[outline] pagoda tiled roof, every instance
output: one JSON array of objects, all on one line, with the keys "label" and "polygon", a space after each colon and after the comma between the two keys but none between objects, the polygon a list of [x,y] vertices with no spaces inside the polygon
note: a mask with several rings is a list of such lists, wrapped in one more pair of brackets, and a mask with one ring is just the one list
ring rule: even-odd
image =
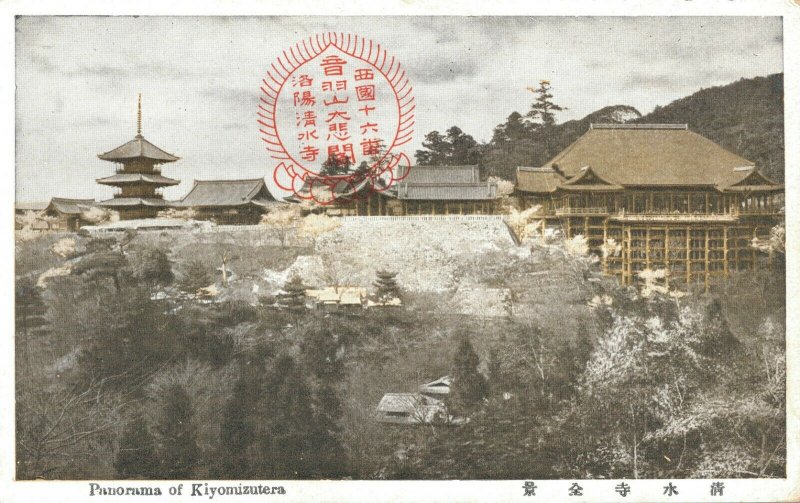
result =
[{"label": "pagoda tiled roof", "polygon": [[163,150],[146,140],[142,135],[138,134],[134,139],[108,152],[98,155],[99,159],[115,162],[122,162],[127,160],[144,159],[156,161],[160,163],[177,161],[179,157],[173,155]]},{"label": "pagoda tiled roof", "polygon": [[107,177],[101,178],[96,180],[98,184],[113,185],[138,184],[149,184],[161,186],[167,186],[178,185],[181,181],[155,174],[135,173],[120,173]]},{"label": "pagoda tiled roof", "polygon": [[129,207],[136,207],[140,206],[145,207],[168,207],[172,206],[170,203],[160,198],[148,198],[126,197],[120,197],[118,198],[114,198],[97,203],[101,206],[110,208]]}]

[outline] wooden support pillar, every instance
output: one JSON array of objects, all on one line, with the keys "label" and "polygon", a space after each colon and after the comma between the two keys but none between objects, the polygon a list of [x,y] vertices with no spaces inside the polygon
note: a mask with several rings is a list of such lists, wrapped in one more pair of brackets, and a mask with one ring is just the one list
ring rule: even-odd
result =
[{"label": "wooden support pillar", "polygon": [[710,269],[709,271],[709,254],[710,250],[709,241],[709,228],[707,227],[705,228],[704,257],[704,290],[708,292]]},{"label": "wooden support pillar", "polygon": [[665,225],[664,232],[664,255],[665,267],[668,273],[668,275],[671,270],[670,261],[670,255],[669,246],[670,240],[669,227]]},{"label": "wooden support pillar", "polygon": [[[757,253],[755,248],[751,247],[751,270],[754,271],[756,270],[757,258]],[[757,231],[758,227],[754,225],[752,235],[753,239],[757,239]]]},{"label": "wooden support pillar", "polygon": [[611,257],[612,250],[608,249],[608,218],[605,218],[603,222],[603,249],[605,250],[604,254],[602,268],[603,266],[603,274],[606,275],[608,274],[608,263]]},{"label": "wooden support pillar", "polygon": [[723,269],[724,277],[728,277],[729,273],[728,254],[728,225],[723,228],[723,256],[724,260],[723,265]]},{"label": "wooden support pillar", "polygon": [[589,223],[589,217],[585,217],[584,220],[584,238],[588,240],[587,241],[588,243],[589,233],[589,229],[588,231]]},{"label": "wooden support pillar", "polygon": [[651,230],[649,225],[646,226],[645,241],[645,268],[650,269],[651,261]]},{"label": "wooden support pillar", "polygon": [[463,201],[460,201],[459,204],[459,214],[462,215],[464,214],[464,205]]},{"label": "wooden support pillar", "polygon": [[686,279],[687,285],[691,283],[691,274],[692,270],[691,263],[691,227],[687,225],[686,229],[686,233],[685,246],[686,251],[685,255],[686,273]]},{"label": "wooden support pillar", "polygon": [[622,270],[623,284],[628,285],[632,282],[630,281],[631,273],[631,233],[630,226],[623,227],[623,259]]}]

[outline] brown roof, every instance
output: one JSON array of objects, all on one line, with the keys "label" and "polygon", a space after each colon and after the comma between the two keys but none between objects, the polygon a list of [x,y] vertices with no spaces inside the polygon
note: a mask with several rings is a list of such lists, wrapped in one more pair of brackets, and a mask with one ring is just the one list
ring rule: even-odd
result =
[{"label": "brown roof", "polygon": [[552,191],[551,182],[556,178],[544,170],[562,173],[567,179],[581,175],[581,169],[589,166],[594,173],[608,184],[626,186],[684,186],[699,185],[724,189],[748,176],[754,169],[754,163],[725,149],[711,141],[691,131],[684,125],[669,124],[661,125],[592,124],[585,134],[543,166],[541,171],[528,171],[524,169],[518,171],[518,189],[525,191]]},{"label": "brown roof", "polygon": [[566,179],[554,170],[550,168],[518,167],[516,176],[517,182],[516,189],[527,192],[545,193],[554,192],[559,185],[563,183]]},{"label": "brown roof", "polygon": [[239,206],[251,204],[262,206],[274,204],[275,200],[267,189],[263,179],[231,180],[195,180],[192,188],[186,196],[175,204],[176,206],[189,207],[206,207]]},{"label": "brown roof", "polygon": [[62,214],[79,215],[84,211],[96,205],[95,199],[73,199],[53,197],[46,209],[48,211],[55,211]]},{"label": "brown roof", "polygon": [[121,173],[95,180],[100,184],[111,185],[138,184],[140,183],[151,184],[160,186],[175,185],[181,183],[177,180],[155,174],[129,173]]},{"label": "brown roof", "polygon": [[119,162],[136,159],[150,159],[161,163],[166,162],[173,162],[180,158],[166,152],[148,141],[141,135],[137,135],[134,139],[108,152],[97,155],[100,159],[108,161]]}]

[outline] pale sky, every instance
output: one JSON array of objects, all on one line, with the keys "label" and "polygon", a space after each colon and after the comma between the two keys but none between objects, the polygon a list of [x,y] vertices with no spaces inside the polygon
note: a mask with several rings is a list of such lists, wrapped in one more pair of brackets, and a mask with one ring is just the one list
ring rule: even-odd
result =
[{"label": "pale sky", "polygon": [[95,179],[113,174],[114,166],[96,156],[132,139],[136,132],[136,94],[143,93],[143,134],[149,141],[182,159],[164,166],[164,175],[182,180],[179,186],[165,190],[168,200],[182,197],[195,179],[271,178],[273,164],[257,132],[256,113],[262,76],[283,50],[312,35],[330,31],[354,33],[378,42],[404,65],[416,99],[415,136],[406,151],[412,156],[427,132],[457,125],[480,141],[490,140],[493,128],[515,110],[525,114],[534,96],[525,88],[547,78],[552,83],[555,102],[569,109],[557,115],[559,122],[579,118],[607,105],[632,105],[643,113],[704,88],[783,71],[781,18],[691,17],[655,18],[472,17],[262,17],[258,18],[128,17],[22,17],[17,19],[16,199],[23,201],[47,200],[53,196],[107,199],[113,189],[95,184]]}]

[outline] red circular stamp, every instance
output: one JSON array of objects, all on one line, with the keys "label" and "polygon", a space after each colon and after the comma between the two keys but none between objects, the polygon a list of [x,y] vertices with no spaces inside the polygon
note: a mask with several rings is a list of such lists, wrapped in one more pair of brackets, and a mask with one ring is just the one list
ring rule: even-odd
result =
[{"label": "red circular stamp", "polygon": [[257,114],[260,135],[273,162],[273,180],[278,187],[298,199],[311,200],[324,205],[333,203],[336,199],[364,197],[375,191],[384,191],[407,175],[411,164],[408,155],[399,148],[412,140],[415,107],[411,84],[399,62],[377,43],[356,35],[331,32],[308,37],[284,51],[270,67],[262,81],[260,101]]}]

